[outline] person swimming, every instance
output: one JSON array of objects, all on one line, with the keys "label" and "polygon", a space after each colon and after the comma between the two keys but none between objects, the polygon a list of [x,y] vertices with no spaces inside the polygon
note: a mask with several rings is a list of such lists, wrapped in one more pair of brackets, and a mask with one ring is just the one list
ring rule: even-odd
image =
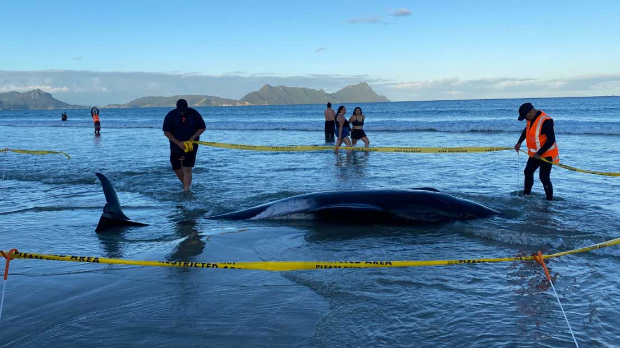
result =
[{"label": "person swimming", "polygon": [[366,135],[363,129],[365,118],[360,107],[356,107],[349,121],[353,127],[351,132],[352,146],[356,145],[357,141],[361,139],[364,143],[366,148],[369,147],[369,140]]}]

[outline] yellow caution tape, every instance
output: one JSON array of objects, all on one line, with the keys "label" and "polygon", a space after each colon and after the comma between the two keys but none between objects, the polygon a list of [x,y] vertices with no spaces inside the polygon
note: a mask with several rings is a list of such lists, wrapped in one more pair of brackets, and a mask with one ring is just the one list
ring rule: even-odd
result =
[{"label": "yellow caution tape", "polygon": [[65,156],[70,160],[70,156],[64,152],[58,151],[53,151],[33,150],[14,149],[10,149],[6,148],[4,150],[6,154],[6,152],[12,152],[24,154],[42,155],[55,154],[61,154]]},{"label": "yellow caution tape", "polygon": [[[412,153],[476,153],[500,151],[512,150],[512,148],[506,147],[372,147],[368,148],[360,147],[339,147],[339,149],[360,151],[373,152],[389,152]],[[315,151],[334,150],[336,146],[263,146],[236,144],[196,141],[192,143],[213,147],[231,149],[259,151],[293,152],[306,151]]]},{"label": "yellow caution tape", "polygon": [[[247,262],[226,262],[162,261],[144,261],[68,255],[50,255],[20,252],[18,251],[12,256],[17,259],[31,259],[61,261],[127,265],[162,267],[205,268],[236,269],[275,271],[287,271],[344,268],[377,268],[400,267],[441,266],[460,264],[486,263],[533,260],[533,256],[497,258],[462,259],[456,260],[403,261],[269,261]],[[620,237],[609,241],[574,250],[541,256],[545,259],[589,251],[620,244]]]},{"label": "yellow caution tape", "polygon": [[[514,148],[504,147],[374,147],[370,148],[358,147],[339,147],[339,149],[360,151],[373,152],[417,153],[479,153],[511,150]],[[292,152],[334,150],[335,146],[264,146],[236,144],[196,141],[191,142],[187,141],[185,143],[185,152],[194,150],[192,144],[197,144],[219,148],[244,150],[259,151]],[[620,176],[620,173],[585,170],[566,165],[559,163],[553,163],[541,157],[542,161],[553,164],[565,169],[578,172],[607,176]],[[525,151],[521,150],[521,152],[526,153]]]},{"label": "yellow caution tape", "polygon": [[[546,159],[541,157],[540,160],[544,162],[552,164],[562,168],[565,169],[577,172],[585,173],[604,176],[620,176],[620,173],[610,172],[606,172],[587,170],[577,168],[559,163],[555,163]],[[525,151],[521,150],[520,151],[526,154],[529,154]]]}]

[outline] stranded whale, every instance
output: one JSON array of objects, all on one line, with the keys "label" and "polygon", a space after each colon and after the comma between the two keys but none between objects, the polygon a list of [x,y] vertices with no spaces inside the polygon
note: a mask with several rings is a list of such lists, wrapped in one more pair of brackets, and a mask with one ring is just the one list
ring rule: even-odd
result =
[{"label": "stranded whale", "polygon": [[447,220],[479,218],[500,214],[499,212],[469,200],[459,198],[443,193],[431,188],[393,190],[343,191],[335,191],[304,194],[283,199],[243,210],[208,217],[212,219],[245,220],[250,219],[310,219],[314,218],[331,220],[369,222],[437,222]]}]

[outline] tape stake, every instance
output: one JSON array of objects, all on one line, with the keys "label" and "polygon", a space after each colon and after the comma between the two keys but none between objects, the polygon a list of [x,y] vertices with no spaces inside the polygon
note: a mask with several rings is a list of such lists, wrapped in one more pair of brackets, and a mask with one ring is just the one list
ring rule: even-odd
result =
[{"label": "tape stake", "polygon": [[579,346],[571,326],[569,321],[564,310],[558,295],[556,291],[551,277],[545,263],[541,252],[540,251],[533,257],[536,261],[543,269],[545,273],[547,279],[548,279],[551,286],[554,294],[559,305],[568,327],[575,344],[577,348],[579,348]]},{"label": "tape stake", "polygon": [[5,270],[3,278],[3,287],[1,296],[0,301],[0,323],[2,319],[2,317],[3,308],[6,286],[8,276],[9,266],[10,261],[14,258],[13,256],[17,251],[16,249],[12,249],[7,253],[3,252],[5,251],[0,250],[0,254],[6,259],[6,263]]}]

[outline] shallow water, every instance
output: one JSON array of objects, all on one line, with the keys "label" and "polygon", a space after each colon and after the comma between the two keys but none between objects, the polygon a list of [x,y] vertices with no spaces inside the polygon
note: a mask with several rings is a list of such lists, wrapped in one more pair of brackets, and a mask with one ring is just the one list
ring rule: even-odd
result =
[{"label": "shallow water", "polygon": [[[37,156],[8,153],[0,159],[5,180],[0,181],[0,248],[40,253],[114,257],[133,259],[200,261],[316,260],[413,260],[500,257],[567,250],[618,237],[620,179],[553,169],[552,175],[557,201],[547,202],[537,180],[531,197],[519,195],[526,158],[511,151],[479,154],[417,154],[340,152],[276,153],[200,148],[191,194],[184,194],[168,163],[168,144],[160,129],[166,109],[102,109],[102,135],[94,138],[88,110],[67,110],[69,121],[60,122],[61,111],[0,111],[0,147],[65,151],[72,160],[57,155]],[[575,346],[551,290],[547,289],[540,266],[524,262],[421,268],[300,271],[282,273],[204,269],[166,269],[24,260],[12,261],[0,331],[3,345],[14,347],[99,343],[106,346],[237,346],[350,346],[487,347],[491,346],[568,347]],[[412,226],[348,225],[311,221],[211,221],[205,217],[295,195],[326,190],[355,190],[427,186],[501,210],[503,217]],[[516,121],[516,110],[523,100],[462,101],[361,104],[368,119],[365,126],[373,146],[513,146],[524,124]],[[557,277],[556,288],[580,344],[591,347],[615,347],[620,341],[618,247],[549,260],[550,271]],[[620,172],[620,98],[557,98],[532,101],[554,118],[562,162],[579,168]],[[200,108],[208,127],[201,140],[259,145],[322,145],[322,105]],[[94,233],[105,200],[94,172],[103,172],[113,182],[127,215],[151,226],[125,228],[120,232],[98,235]]]}]

